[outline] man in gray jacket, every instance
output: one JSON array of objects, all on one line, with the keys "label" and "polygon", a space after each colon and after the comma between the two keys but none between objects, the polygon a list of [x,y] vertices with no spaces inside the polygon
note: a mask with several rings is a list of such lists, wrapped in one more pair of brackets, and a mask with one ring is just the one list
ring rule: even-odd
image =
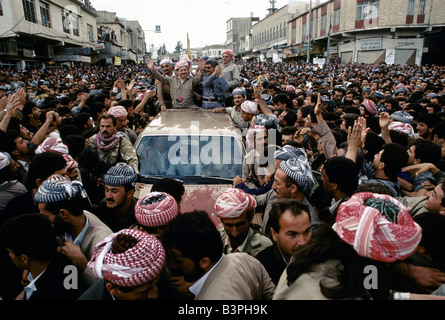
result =
[{"label": "man in gray jacket", "polygon": [[81,183],[77,181],[70,181],[66,177],[59,175],[53,175],[42,183],[34,197],[34,199],[38,205],[40,212],[47,215],[52,223],[60,240],[59,249],[76,267],[83,271],[83,277],[88,285],[92,285],[96,280],[87,265],[92,256],[95,245],[103,239],[112,233],[112,230],[93,214],[87,210],[88,204],[86,196],[86,192]]}]

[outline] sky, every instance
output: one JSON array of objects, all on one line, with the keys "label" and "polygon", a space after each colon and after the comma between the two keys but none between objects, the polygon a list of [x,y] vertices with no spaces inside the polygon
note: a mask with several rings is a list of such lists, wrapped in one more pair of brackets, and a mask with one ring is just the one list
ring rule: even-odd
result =
[{"label": "sky", "polygon": [[[183,48],[187,48],[187,34],[188,32],[191,47],[195,48],[224,43],[226,39],[226,21],[232,18],[247,17],[254,16],[263,19],[268,13],[268,9],[272,6],[268,0],[157,0],[91,0],[92,6],[99,11],[105,10],[116,13],[118,17],[130,20],[138,20],[145,32],[147,51],[153,43],[156,48],[165,45],[168,52],[173,52],[179,40]],[[279,9],[288,4],[289,0],[276,0],[275,8]],[[158,24],[161,28],[161,33],[153,32]]]}]

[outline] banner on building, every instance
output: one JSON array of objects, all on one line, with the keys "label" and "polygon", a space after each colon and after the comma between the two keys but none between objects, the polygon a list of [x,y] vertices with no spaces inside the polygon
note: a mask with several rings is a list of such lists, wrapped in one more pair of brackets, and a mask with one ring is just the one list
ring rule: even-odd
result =
[{"label": "banner on building", "polygon": [[325,58],[313,58],[313,64],[316,64],[320,67],[318,68],[323,68],[324,64],[325,64],[326,60]]},{"label": "banner on building", "polygon": [[32,58],[36,57],[35,52],[34,50],[27,49],[23,49],[23,55],[24,57],[28,57]]},{"label": "banner on building", "polygon": [[382,38],[368,38],[370,39],[365,39],[360,41],[360,51],[366,51],[381,50],[382,46]]},{"label": "banner on building", "polygon": [[95,49],[98,50],[105,49],[105,44],[103,43],[97,43],[99,44],[95,44]]}]

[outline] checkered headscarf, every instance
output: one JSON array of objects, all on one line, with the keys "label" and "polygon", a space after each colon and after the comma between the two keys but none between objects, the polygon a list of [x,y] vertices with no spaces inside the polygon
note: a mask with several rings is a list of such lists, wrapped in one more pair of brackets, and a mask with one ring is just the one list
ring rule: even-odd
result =
[{"label": "checkered headscarf", "polygon": [[128,229],[124,229],[110,235],[96,245],[91,259],[88,263],[88,267],[92,270],[96,278],[100,279],[104,279],[116,285],[126,287],[134,287],[142,285],[157,278],[161,272],[164,266],[166,256],[165,251],[160,241],[154,236],[142,231]]},{"label": "checkered headscarf", "polygon": [[351,244],[360,256],[383,262],[393,262],[397,260],[402,260],[410,256],[415,250],[420,242],[422,235],[422,229],[413,219],[410,214],[408,209],[400,202],[391,196],[383,194],[377,194],[369,192],[365,192],[355,194],[346,202],[340,205],[333,228],[345,242]]},{"label": "checkered headscarf", "polygon": [[62,175],[54,174],[42,183],[34,196],[34,200],[38,203],[53,203],[68,200],[79,195],[81,195],[84,199],[86,196],[86,192],[81,182],[77,181],[72,181]]},{"label": "checkered headscarf", "polygon": [[215,204],[215,208],[217,216],[221,218],[237,218],[243,213],[247,211],[254,210],[257,204],[255,198],[251,195],[238,188],[229,188],[218,197]]},{"label": "checkered headscarf", "polygon": [[135,206],[135,217],[138,222],[142,225],[148,227],[154,227],[163,226],[175,217],[178,213],[178,206],[176,200],[169,194],[161,192],[151,192],[146,195],[138,200]]},{"label": "checkered headscarf", "polygon": [[130,185],[134,186],[138,178],[138,175],[134,168],[128,164],[124,162],[119,162],[114,166],[110,168],[104,176],[104,184],[110,186],[123,186]]},{"label": "checkered headscarf", "polygon": [[246,140],[248,144],[248,145],[253,147],[254,145],[255,134],[260,133],[267,133],[267,128],[263,126],[259,125],[255,125],[248,129],[246,136]]},{"label": "checkered headscarf", "polygon": [[248,114],[252,114],[255,115],[259,113],[258,110],[258,108],[255,102],[247,100],[242,103],[240,107],[242,111],[243,111]]},{"label": "checkered headscarf", "polygon": [[297,157],[284,161],[280,162],[280,169],[284,171],[287,175],[295,181],[300,191],[305,192],[309,191],[315,184],[315,182],[312,173],[311,165],[308,160],[305,152],[301,152]]},{"label": "checkered headscarf", "polygon": [[409,136],[415,137],[415,132],[413,128],[409,123],[405,123],[398,121],[391,121],[388,127],[389,130],[393,130],[401,132],[406,134]]},{"label": "checkered headscarf", "polygon": [[165,64],[172,64],[172,60],[168,59],[164,59],[158,64],[161,66],[163,66]]},{"label": "checkered headscarf", "polygon": [[127,117],[128,114],[126,108],[122,106],[114,106],[109,109],[107,113],[112,115],[116,118],[123,118]]},{"label": "checkered headscarf", "polygon": [[66,153],[67,154],[63,154],[63,156],[67,164],[67,169],[71,169],[78,168],[78,163],[74,160],[70,154]]},{"label": "checkered headscarf", "polygon": [[287,160],[301,156],[306,156],[306,154],[303,148],[296,148],[290,145],[285,145],[279,149],[275,151],[274,155],[275,159],[283,160]]},{"label": "checkered headscarf", "polygon": [[67,145],[64,144],[60,138],[54,137],[48,137],[39,145],[35,151],[35,154],[40,154],[46,152],[55,152],[63,155],[64,154],[68,154],[69,152]]}]

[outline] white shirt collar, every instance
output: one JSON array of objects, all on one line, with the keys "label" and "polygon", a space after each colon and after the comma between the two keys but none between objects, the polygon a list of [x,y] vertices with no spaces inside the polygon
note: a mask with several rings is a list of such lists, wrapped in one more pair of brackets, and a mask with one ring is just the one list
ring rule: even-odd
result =
[{"label": "white shirt collar", "polygon": [[29,300],[32,295],[36,290],[37,292],[37,288],[35,284],[35,283],[39,278],[45,271],[46,269],[41,273],[34,279],[30,271],[27,277],[27,279],[31,282],[24,288],[26,296],[26,300]]},{"label": "white shirt collar", "polygon": [[329,209],[330,212],[333,213],[339,205],[342,200],[343,199],[341,199],[336,202],[335,201],[334,203],[335,199],[332,199],[331,206]]},{"label": "white shirt collar", "polygon": [[223,253],[221,256],[221,257],[215,265],[206,273],[191,286],[189,287],[189,291],[194,294],[195,298],[197,296],[202,289],[203,286],[206,280],[210,274],[214,269],[221,261],[224,255]]}]

